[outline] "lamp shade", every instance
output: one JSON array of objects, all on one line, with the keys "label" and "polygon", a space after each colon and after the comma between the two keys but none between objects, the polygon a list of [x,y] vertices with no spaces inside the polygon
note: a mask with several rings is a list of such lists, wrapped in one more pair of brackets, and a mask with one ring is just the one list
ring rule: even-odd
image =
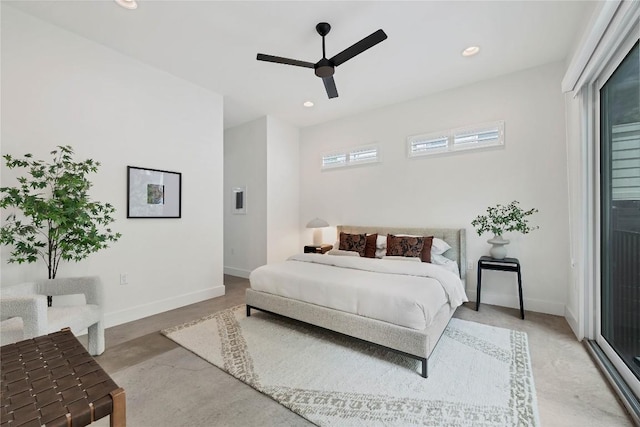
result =
[{"label": "lamp shade", "polygon": [[316,218],[312,220],[307,223],[306,228],[318,228],[329,227],[329,224],[324,220],[320,219],[316,217]]},{"label": "lamp shade", "polygon": [[114,0],[116,3],[124,8],[132,10],[136,9],[138,5],[136,1],[134,0]]}]

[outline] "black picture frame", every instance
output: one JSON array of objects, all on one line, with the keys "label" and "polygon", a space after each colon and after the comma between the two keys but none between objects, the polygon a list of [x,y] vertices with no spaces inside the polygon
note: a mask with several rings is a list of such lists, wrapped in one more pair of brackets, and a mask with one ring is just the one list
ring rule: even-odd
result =
[{"label": "black picture frame", "polygon": [[182,174],[178,172],[132,166],[127,166],[127,218],[181,218],[181,196]]}]

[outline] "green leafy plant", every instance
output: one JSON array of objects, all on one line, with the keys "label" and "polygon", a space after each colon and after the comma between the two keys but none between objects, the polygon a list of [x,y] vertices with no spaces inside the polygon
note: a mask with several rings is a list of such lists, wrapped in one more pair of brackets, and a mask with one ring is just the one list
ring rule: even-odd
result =
[{"label": "green leafy plant", "polygon": [[507,206],[499,204],[494,207],[487,207],[487,215],[479,215],[470,223],[476,228],[476,232],[480,235],[489,231],[499,236],[506,232],[518,231],[524,234],[539,228],[538,226],[530,226],[528,222],[528,217],[539,211],[534,208],[527,210],[521,208],[518,201],[513,201]]},{"label": "green leafy plant", "polygon": [[12,246],[8,263],[34,263],[41,257],[48,269],[48,278],[55,278],[61,260],[70,261],[80,261],[95,252],[108,247],[108,242],[115,242],[122,236],[107,227],[115,220],[112,216],[115,210],[111,204],[92,201],[89,197],[88,191],[92,185],[88,178],[89,173],[96,173],[100,163],[90,159],[78,162],[74,161],[72,157],[74,153],[71,146],[58,146],[56,150],[52,150],[53,162],[49,163],[41,160],[34,160],[32,154],[25,154],[23,159],[15,158],[8,154],[3,156],[8,169],[26,168],[26,176],[18,177],[18,187],[0,187],[0,208],[12,210],[0,230],[0,244]]}]

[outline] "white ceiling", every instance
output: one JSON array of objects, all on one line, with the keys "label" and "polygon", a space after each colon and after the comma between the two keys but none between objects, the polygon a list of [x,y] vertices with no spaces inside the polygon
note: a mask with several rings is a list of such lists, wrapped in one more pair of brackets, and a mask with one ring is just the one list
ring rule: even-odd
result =
[{"label": "white ceiling", "polygon": [[[339,1],[157,1],[139,0],[138,10],[126,10],[110,0],[86,1],[2,1],[30,14],[57,25],[224,96],[225,129],[270,113],[299,127],[307,126],[547,63],[565,59],[578,39],[595,6],[595,2],[575,1]],[[388,39],[336,68],[335,80],[340,97],[328,100],[322,82],[310,69],[256,61],[256,53],[262,53],[314,62],[321,58],[321,37],[315,32],[315,24],[327,21],[333,26],[326,40],[328,58],[380,28],[387,33]],[[478,45],[483,50],[475,57],[463,58],[460,51],[471,45]],[[306,109],[301,103],[312,100],[316,107]]]}]

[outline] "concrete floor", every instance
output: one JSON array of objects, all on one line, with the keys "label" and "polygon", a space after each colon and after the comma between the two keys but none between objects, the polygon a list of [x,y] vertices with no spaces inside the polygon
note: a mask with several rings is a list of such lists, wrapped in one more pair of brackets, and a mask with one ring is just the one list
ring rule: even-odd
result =
[{"label": "concrete floor", "polygon": [[[96,358],[101,365],[127,393],[127,419],[129,427],[190,426],[303,426],[312,424],[277,403],[196,356],[160,334],[159,330],[193,320],[223,309],[244,303],[244,292],[248,285],[248,280],[225,275],[226,295],[111,328],[106,331],[106,352]],[[631,420],[581,343],[576,340],[564,318],[526,311],[526,320],[520,320],[518,310],[482,304],[480,311],[475,312],[475,303],[469,303],[458,309],[454,317],[491,325],[524,331],[528,335],[541,422],[545,426],[632,426]],[[108,426],[108,420],[104,419],[93,425]]]}]

